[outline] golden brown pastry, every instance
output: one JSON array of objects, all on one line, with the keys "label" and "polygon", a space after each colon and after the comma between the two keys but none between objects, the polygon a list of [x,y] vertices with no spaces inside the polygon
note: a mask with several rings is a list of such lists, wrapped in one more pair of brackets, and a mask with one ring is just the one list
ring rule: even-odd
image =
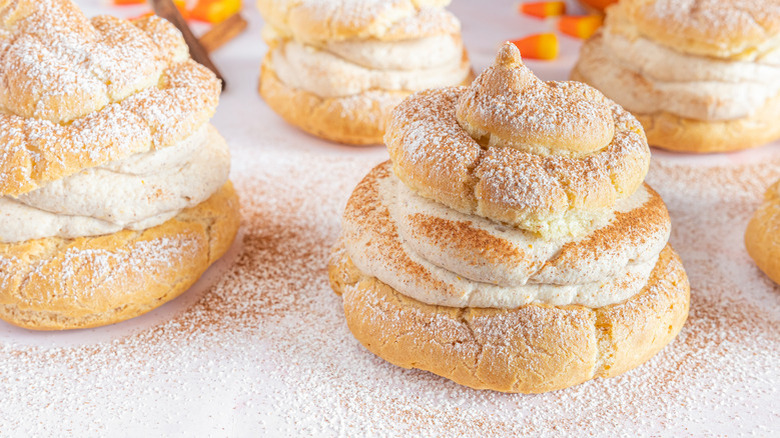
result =
[{"label": "golden brown pastry", "polygon": [[780,115],[780,0],[693,0],[681,3],[675,0],[623,0],[607,9],[605,24],[582,48],[571,78],[592,85],[633,113],[643,125],[650,144],[670,150],[690,152],[722,152],[757,147],[780,137],[780,126],[775,122]]},{"label": "golden brown pastry", "polygon": [[745,236],[745,242],[748,252],[760,269],[776,283],[780,283],[780,180],[767,190],[762,204],[749,222]]},{"label": "golden brown pastry", "polygon": [[357,145],[381,143],[386,121],[393,108],[412,92],[433,87],[463,84],[470,79],[470,64],[460,36],[460,24],[454,16],[443,9],[450,1],[436,0],[416,1],[402,0],[258,0],[258,7],[266,22],[263,35],[270,48],[262,63],[259,91],[270,107],[290,123],[311,134],[333,141]]},{"label": "golden brown pastry", "polygon": [[343,297],[345,315],[352,333],[367,349],[396,365],[427,370],[473,388],[529,393],[560,389],[597,377],[610,377],[636,367],[654,355],[677,335],[688,314],[689,284],[680,259],[668,244],[671,220],[659,195],[643,183],[649,160],[649,148],[639,123],[628,113],[587,85],[573,82],[542,82],[526,68],[513,44],[505,44],[494,63],[468,87],[450,87],[416,93],[396,108],[385,137],[392,161],[378,166],[355,188],[345,211],[342,235],[333,252],[329,273],[333,289]]},{"label": "golden brown pastry", "polygon": [[209,123],[219,101],[220,83],[210,71],[191,60],[181,34],[168,22],[155,16],[132,22],[102,15],[88,20],[70,0],[0,0],[0,158],[0,318],[23,327],[42,330],[93,327],[126,320],[159,306],[188,289],[214,261],[223,255],[235,237],[239,222],[238,199],[228,179],[230,155],[225,141]]}]

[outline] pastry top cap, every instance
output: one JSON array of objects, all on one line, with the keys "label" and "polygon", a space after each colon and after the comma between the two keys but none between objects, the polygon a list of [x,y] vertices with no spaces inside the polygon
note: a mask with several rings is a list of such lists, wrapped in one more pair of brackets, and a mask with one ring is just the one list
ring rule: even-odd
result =
[{"label": "pastry top cap", "polygon": [[726,58],[739,58],[755,56],[780,46],[780,0],[622,0],[607,9],[607,26],[628,36],[643,36],[680,51],[698,55]]},{"label": "pastry top cap", "polygon": [[15,196],[32,190],[48,182],[133,154],[171,145],[187,137],[212,116],[218,102],[219,83],[212,73],[190,59],[186,45],[177,29],[161,18],[152,17],[132,22],[108,16],[98,16],[88,20],[71,0],[0,0],[0,145],[0,196]]},{"label": "pastry top cap", "polygon": [[479,76],[470,87],[455,87],[432,89],[416,93],[396,107],[385,134],[394,172],[401,181],[420,195],[438,201],[458,211],[478,215],[548,236],[578,233],[611,209],[617,201],[634,193],[642,183],[649,166],[650,151],[641,125],[632,115],[590,86],[577,82],[543,82],[523,65],[518,49],[508,42],[500,50],[495,63]]},{"label": "pastry top cap", "polygon": [[457,117],[459,124],[483,145],[509,147],[541,155],[580,155],[596,151],[608,145],[615,134],[610,102],[602,95],[590,87],[574,82],[545,82],[536,77],[523,63],[520,52],[514,44],[505,43],[501,48],[493,65],[480,74],[459,99],[457,106]]},{"label": "pastry top cap", "polygon": [[458,32],[460,28],[458,20],[443,8],[449,4],[450,0],[258,0],[257,5],[266,22],[281,36],[313,44],[330,40],[365,39],[376,39],[384,41],[395,41]]}]

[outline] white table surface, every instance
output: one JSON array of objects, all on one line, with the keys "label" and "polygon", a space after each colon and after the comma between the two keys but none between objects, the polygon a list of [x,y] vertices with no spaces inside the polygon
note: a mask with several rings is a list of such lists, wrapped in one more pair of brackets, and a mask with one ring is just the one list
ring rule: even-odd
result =
[{"label": "white table surface", "polygon": [[[187,294],[147,315],[108,327],[67,332],[31,332],[0,323],[0,436],[387,436],[391,435],[432,436],[637,436],[770,435],[780,430],[780,290],[754,267],[741,244],[745,225],[768,183],[780,177],[780,143],[747,152],[700,157],[655,151],[648,180],[667,200],[674,226],[671,242],[681,254],[692,283],[692,314],[679,337],[650,362],[624,375],[542,395],[513,395],[471,390],[425,372],[394,367],[363,349],[346,328],[339,299],[329,288],[325,277],[328,249],[338,233],[340,212],[354,184],[374,165],[388,158],[383,147],[352,148],[315,139],[287,125],[265,105],[256,92],[259,63],[266,49],[259,35],[262,22],[252,3],[244,6],[250,29],[213,56],[229,84],[213,122],[230,143],[233,156],[232,177],[242,199],[244,219],[240,235],[230,252]],[[514,1],[471,2],[455,0],[451,9],[463,21],[463,35],[476,72],[489,65],[500,42],[553,28],[554,24],[517,15]],[[554,62],[526,62],[543,79],[565,80],[577,54],[579,42],[562,36],[562,56]],[[88,15],[106,12],[121,16],[135,16],[141,8],[110,8],[107,1],[78,0]]]}]

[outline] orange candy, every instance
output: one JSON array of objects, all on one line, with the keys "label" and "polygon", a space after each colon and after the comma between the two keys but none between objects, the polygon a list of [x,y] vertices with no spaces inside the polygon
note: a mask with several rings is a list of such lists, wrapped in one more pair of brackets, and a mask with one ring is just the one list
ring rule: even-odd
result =
[{"label": "orange candy", "polygon": [[174,5],[176,6],[182,16],[185,20],[190,18],[190,14],[187,8],[186,0],[173,0]]},{"label": "orange candy", "polygon": [[566,5],[564,1],[543,1],[539,2],[534,2],[524,3],[520,5],[520,12],[532,16],[539,18],[544,18],[554,16],[559,16],[564,14],[566,10]]},{"label": "orange candy", "polygon": [[603,22],[603,18],[597,15],[591,15],[587,16],[571,16],[561,17],[558,23],[558,29],[564,34],[578,38],[586,39],[593,35]]},{"label": "orange candy", "polygon": [[214,24],[223,21],[232,15],[239,12],[241,9],[241,0],[198,0],[198,2],[194,8],[190,11],[190,17],[197,20]]},{"label": "orange candy", "polygon": [[602,11],[608,6],[614,3],[618,3],[618,0],[580,0],[580,2],[586,5],[596,9]]},{"label": "orange candy", "polygon": [[559,52],[559,44],[557,36],[553,33],[545,33],[541,34],[531,35],[521,39],[510,41],[517,46],[520,51],[523,58],[532,59],[548,60],[557,59]]}]

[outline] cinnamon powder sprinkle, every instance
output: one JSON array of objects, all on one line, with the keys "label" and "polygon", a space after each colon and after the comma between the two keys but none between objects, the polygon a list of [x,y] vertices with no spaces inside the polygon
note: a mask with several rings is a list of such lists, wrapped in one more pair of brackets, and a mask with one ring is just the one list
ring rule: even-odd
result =
[{"label": "cinnamon powder sprinkle", "polygon": [[780,158],[735,166],[708,167],[684,166],[663,158],[652,163],[648,181],[667,201],[673,223],[672,244],[681,255],[692,284],[691,314],[679,337],[647,363],[623,375],[541,395],[514,395],[472,390],[426,372],[395,367],[366,351],[349,333],[339,298],[329,289],[325,271],[330,249],[340,230],[340,214],[353,187],[381,159],[318,156],[288,150],[271,153],[238,149],[233,178],[242,200],[243,245],[234,263],[194,304],[164,322],[108,341],[69,347],[31,346],[0,336],[0,435],[82,434],[97,435],[120,431],[134,435],[162,431],[174,435],[250,436],[255,435],[362,436],[366,435],[459,436],[555,436],[566,435],[635,436],[638,430],[647,435],[699,436],[724,431],[765,436],[777,429],[780,376],[780,290],[756,269],[743,249],[742,234],[748,218],[760,202],[764,189],[779,176]]}]

